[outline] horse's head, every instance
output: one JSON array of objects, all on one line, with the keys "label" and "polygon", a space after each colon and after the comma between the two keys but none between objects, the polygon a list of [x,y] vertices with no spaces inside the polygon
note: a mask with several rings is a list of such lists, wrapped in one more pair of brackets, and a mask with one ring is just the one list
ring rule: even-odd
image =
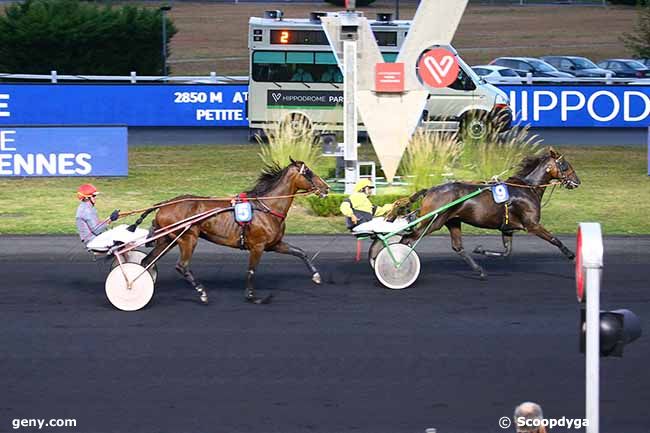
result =
[{"label": "horse's head", "polygon": [[551,146],[548,151],[548,161],[546,169],[552,179],[558,179],[568,189],[573,189],[578,187],[581,183],[574,169],[564,156],[553,149]]},{"label": "horse's head", "polygon": [[288,168],[288,171],[292,173],[296,187],[300,190],[304,190],[313,192],[317,194],[322,198],[326,197],[330,188],[326,182],[316,174],[302,161],[294,161],[291,157],[290,159],[291,163]]}]

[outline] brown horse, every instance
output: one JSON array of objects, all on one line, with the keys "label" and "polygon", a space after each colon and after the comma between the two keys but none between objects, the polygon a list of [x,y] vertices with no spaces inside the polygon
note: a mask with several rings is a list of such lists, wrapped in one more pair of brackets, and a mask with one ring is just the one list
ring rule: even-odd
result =
[{"label": "brown horse", "polygon": [[[486,278],[485,272],[463,248],[461,232],[461,223],[466,223],[476,227],[501,230],[505,251],[490,251],[478,246],[473,253],[489,256],[509,256],[512,251],[512,237],[514,231],[523,230],[535,235],[558,247],[568,259],[573,260],[575,256],[561,241],[540,224],[542,198],[548,185],[555,180],[559,180],[562,185],[569,189],[577,188],[581,183],[570,163],[551,147],[545,152],[538,156],[527,157],[522,161],[516,174],[506,180],[510,197],[508,202],[500,204],[495,202],[490,191],[486,191],[441,213],[430,226],[427,234],[446,226],[450,233],[452,249],[460,255],[473,270],[478,271],[481,278]],[[419,191],[407,199],[410,205],[424,195],[419,215],[423,215],[489,184],[454,182]],[[401,241],[408,244],[418,238],[428,225],[430,221],[425,221]]]},{"label": "brown horse", "polygon": [[[264,251],[273,251],[283,254],[288,254],[301,258],[312,273],[312,280],[317,284],[321,283],[320,274],[304,251],[283,241],[285,230],[285,218],[293,202],[295,195],[301,191],[315,192],[323,198],[328,194],[329,186],[302,162],[291,160],[290,164],[283,169],[276,165],[266,167],[261,174],[255,187],[246,193],[253,207],[253,218],[249,224],[241,226],[236,222],[232,211],[226,211],[200,221],[190,227],[177,241],[180,251],[180,257],[175,269],[184,277],[199,294],[202,302],[207,303],[208,299],[207,292],[204,286],[196,280],[190,269],[190,262],[199,238],[228,247],[247,249],[250,253],[245,289],[245,301],[259,304],[270,302],[271,296],[261,299],[256,297],[253,282],[254,273]],[[232,208],[231,201],[192,196],[182,196],[169,200],[173,204],[160,206],[153,222],[153,229],[160,229],[206,211],[217,208]],[[155,246],[143,261],[144,267],[165,251],[182,230],[178,230],[155,241]],[[154,208],[141,215],[136,224],[140,223]]]}]

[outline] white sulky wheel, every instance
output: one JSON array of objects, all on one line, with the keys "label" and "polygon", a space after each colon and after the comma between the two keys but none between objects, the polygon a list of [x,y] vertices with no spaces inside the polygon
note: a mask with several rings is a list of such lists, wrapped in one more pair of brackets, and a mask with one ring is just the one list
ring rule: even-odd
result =
[{"label": "white sulky wheel", "polygon": [[[142,260],[147,256],[147,253],[139,250],[131,250],[122,255],[124,263],[130,263],[141,264]],[[157,268],[154,263],[148,270],[155,284],[157,280]],[[111,270],[120,265],[116,257],[111,264]]]},{"label": "white sulky wheel", "polygon": [[126,311],[136,311],[146,306],[152,298],[154,291],[154,282],[150,274],[146,272],[144,267],[138,264],[132,263],[123,263],[123,265],[115,268],[110,272],[106,279],[105,290],[108,298],[112,305],[121,310]]},{"label": "white sulky wheel", "polygon": [[[374,270],[376,257],[384,246],[384,243],[379,239],[375,239],[372,243],[368,251],[368,259],[370,265]],[[387,241],[390,245],[402,242],[401,241],[402,237],[403,236],[397,235],[392,237]]]},{"label": "white sulky wheel", "polygon": [[[420,261],[416,251],[407,245],[398,243],[383,248],[376,257],[374,270],[377,278],[384,287],[391,289],[404,289],[412,285],[418,278],[420,271]],[[398,268],[391,257],[391,252],[397,263],[402,263]]]}]

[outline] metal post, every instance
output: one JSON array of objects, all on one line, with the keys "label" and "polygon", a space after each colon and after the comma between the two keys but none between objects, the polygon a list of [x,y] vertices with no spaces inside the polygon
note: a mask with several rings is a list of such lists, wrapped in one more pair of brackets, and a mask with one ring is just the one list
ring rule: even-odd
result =
[{"label": "metal post", "polygon": [[353,193],[354,184],[358,181],[357,148],[357,139],[358,135],[357,126],[356,90],[357,86],[356,74],[357,70],[357,40],[343,40],[344,87],[344,136],[345,184],[345,194],[349,194]]},{"label": "metal post", "polygon": [[161,12],[162,26],[162,54],[163,72],[163,76],[167,77],[168,73],[167,62],[167,39],[166,16],[166,12],[172,9],[170,5],[164,5],[159,8]]},{"label": "metal post", "polygon": [[[581,265],[576,271],[582,274],[584,283],[583,287],[586,292],[586,314],[585,321],[586,345],[585,349],[586,359],[586,378],[585,400],[587,425],[586,433],[599,433],[599,372],[600,350],[600,279],[603,266],[603,260],[604,250],[601,227],[599,223],[579,223],[578,250],[577,252]],[[578,286],[578,299],[582,298],[580,286]]]},{"label": "metal post", "polygon": [[586,305],[586,413],[586,417],[588,421],[588,425],[586,429],[586,433],[599,433],[599,392],[600,328],[600,269],[592,267],[586,267]]}]

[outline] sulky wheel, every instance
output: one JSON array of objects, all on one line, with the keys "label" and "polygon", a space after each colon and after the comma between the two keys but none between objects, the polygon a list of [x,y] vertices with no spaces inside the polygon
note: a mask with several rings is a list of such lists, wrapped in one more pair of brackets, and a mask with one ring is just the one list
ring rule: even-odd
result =
[{"label": "sulky wheel", "polygon": [[[384,246],[384,243],[379,239],[375,239],[372,243],[368,251],[368,260],[370,265],[374,270],[376,257]],[[390,245],[395,244],[401,242],[402,236],[397,235],[391,238],[387,241]]]},{"label": "sulky wheel", "polygon": [[420,261],[416,251],[407,245],[398,243],[382,248],[376,257],[374,270],[377,278],[384,287],[391,289],[404,289],[412,285],[418,278],[420,271]]},{"label": "sulky wheel", "polygon": [[154,290],[154,282],[151,276],[142,265],[131,263],[123,263],[121,267],[119,266],[113,269],[106,278],[105,289],[108,298],[112,305],[121,310],[126,311],[136,311],[146,306],[152,298]]},{"label": "sulky wheel", "polygon": [[[132,250],[123,254],[123,261],[127,263],[132,263],[141,264],[142,260],[147,256],[147,253],[137,250]],[[154,263],[148,270],[155,284],[157,280],[157,268]],[[111,270],[120,265],[116,257],[111,264]]]}]

